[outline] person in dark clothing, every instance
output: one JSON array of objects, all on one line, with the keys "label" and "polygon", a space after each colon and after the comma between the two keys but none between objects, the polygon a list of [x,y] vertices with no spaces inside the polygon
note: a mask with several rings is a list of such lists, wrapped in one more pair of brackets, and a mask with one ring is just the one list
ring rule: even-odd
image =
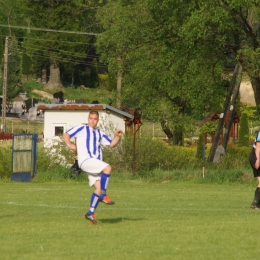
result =
[{"label": "person in dark clothing", "polygon": [[258,182],[258,185],[255,191],[255,194],[254,199],[250,207],[253,209],[260,209],[260,131],[258,131],[255,139],[253,145],[252,151],[249,156],[249,161],[251,166],[253,170],[254,177],[257,178]]}]

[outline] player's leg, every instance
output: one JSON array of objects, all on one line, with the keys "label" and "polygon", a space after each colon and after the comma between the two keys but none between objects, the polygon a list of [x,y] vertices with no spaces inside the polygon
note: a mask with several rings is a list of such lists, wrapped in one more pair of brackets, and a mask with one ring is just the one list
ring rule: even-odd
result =
[{"label": "player's leg", "polygon": [[81,163],[81,169],[87,172],[88,173],[89,181],[90,186],[93,186],[94,182],[93,181],[92,183],[94,176],[96,176],[100,179],[101,185],[101,191],[100,200],[108,205],[111,205],[116,204],[107,196],[106,192],[108,185],[110,176],[112,171],[112,167],[110,165],[103,161],[97,159],[91,158],[90,158]]},{"label": "player's leg", "polygon": [[254,198],[254,199],[250,207],[253,209],[260,209],[260,176],[256,176],[258,183],[258,185],[255,191]]},{"label": "player's leg", "polygon": [[108,205],[112,205],[116,203],[115,202],[111,200],[109,196],[107,196],[106,192],[108,187],[109,179],[111,175],[112,167],[109,165],[108,165],[102,170],[101,179],[101,190],[100,201]]},{"label": "player's leg", "polygon": [[254,196],[253,202],[251,203],[250,208],[253,209],[260,209],[260,168],[256,169],[255,167],[256,157],[254,151],[254,150],[250,153],[249,157],[249,161],[252,168],[254,177],[257,179],[258,183],[258,185],[255,191]]},{"label": "player's leg", "polygon": [[101,193],[101,188],[100,190],[101,185],[100,184],[100,180],[97,180],[94,184],[94,191],[91,197],[90,203],[90,207],[88,212],[86,213],[85,218],[91,221],[93,224],[97,224],[96,215],[95,216],[94,212],[97,207],[99,202],[99,198]]}]

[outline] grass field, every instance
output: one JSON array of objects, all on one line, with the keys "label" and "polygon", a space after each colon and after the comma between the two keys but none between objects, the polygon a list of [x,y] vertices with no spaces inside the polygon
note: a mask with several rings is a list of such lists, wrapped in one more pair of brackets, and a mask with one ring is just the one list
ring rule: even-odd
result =
[{"label": "grass field", "polygon": [[110,181],[109,194],[117,203],[113,206],[100,204],[96,212],[99,222],[97,226],[84,219],[84,215],[89,205],[89,200],[92,190],[86,182],[71,181],[60,183],[22,183],[0,182],[0,224],[1,228],[0,245],[1,259],[33,259],[75,259],[112,260],[145,259],[208,259],[259,259],[260,249],[258,245],[260,211],[249,209],[255,188],[251,185],[225,185],[178,183],[150,184],[137,181],[114,182]]}]

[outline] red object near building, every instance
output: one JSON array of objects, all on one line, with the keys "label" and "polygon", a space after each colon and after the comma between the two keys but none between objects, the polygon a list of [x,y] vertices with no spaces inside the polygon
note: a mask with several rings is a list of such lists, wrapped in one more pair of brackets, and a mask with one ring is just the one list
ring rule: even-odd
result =
[{"label": "red object near building", "polygon": [[[238,139],[238,136],[240,119],[236,111],[234,113],[233,119],[230,130],[229,135],[229,140],[231,139],[234,141]],[[209,122],[212,122],[217,120],[220,119],[220,114],[215,112],[212,112],[209,117],[202,121],[199,126],[201,127],[205,124]],[[229,116],[230,110],[228,110],[224,118],[223,131],[225,127],[226,128]],[[207,139],[208,135],[209,134],[205,133],[204,134],[205,143],[207,143]],[[211,135],[212,141],[214,140],[215,135]],[[224,133],[222,132],[220,138],[223,138]]]},{"label": "red object near building", "polygon": [[13,136],[13,134],[11,133],[6,133],[0,132],[0,140],[11,140]]}]

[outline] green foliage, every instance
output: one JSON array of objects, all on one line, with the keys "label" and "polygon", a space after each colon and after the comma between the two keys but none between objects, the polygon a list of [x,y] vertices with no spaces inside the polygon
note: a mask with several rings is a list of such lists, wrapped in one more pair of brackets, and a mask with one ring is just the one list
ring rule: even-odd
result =
[{"label": "green foliage", "polygon": [[0,28],[0,63],[2,63],[4,56],[4,39],[5,39],[2,35],[2,31]]},{"label": "green foliage", "polygon": [[[19,51],[19,46],[17,40],[13,37],[9,39],[9,44],[10,44],[9,48],[8,65],[7,69],[8,73],[7,82],[7,98],[10,99],[14,98],[17,94],[19,89],[18,88],[19,83],[20,85],[21,79],[21,59]],[[0,81],[1,92],[2,94],[3,80]],[[4,63],[2,63],[2,70],[4,73]]]},{"label": "green foliage", "polygon": [[199,159],[204,159],[205,157],[205,151],[204,136],[202,132],[199,136],[198,142],[197,145],[197,150],[196,157]]},{"label": "green foliage", "polygon": [[95,88],[98,87],[99,83],[98,74],[98,70],[97,61],[98,60],[94,59],[91,65],[90,72],[90,76],[89,85],[87,85],[91,88]]},{"label": "green foliage", "polygon": [[[76,68],[77,68],[78,64],[82,64],[90,47],[90,35],[67,33],[57,33],[41,31],[34,31],[29,29],[26,37],[23,42],[23,46],[26,51],[26,55],[30,56],[33,62],[35,67],[39,70],[55,61],[63,68],[63,75],[71,81],[71,75],[75,72],[79,73]],[[90,5],[81,3],[83,2],[77,0],[67,1],[40,1],[26,0],[22,6],[22,10],[29,19],[31,27],[40,28],[47,28],[74,32],[79,31],[84,32],[86,29],[90,21],[90,17],[93,18],[94,10],[91,14],[88,9]]]},{"label": "green foliage", "polygon": [[251,151],[251,147],[247,146],[248,147],[238,147],[228,146],[226,150],[225,156],[218,162],[216,163],[210,164],[210,168],[215,169],[223,170],[225,169],[229,170],[230,169],[242,169],[247,168],[251,170],[248,160],[249,155]]},{"label": "green foliage", "polygon": [[[111,1],[103,8],[99,10],[98,17],[104,29],[102,33],[97,39],[97,48],[103,59],[115,74],[121,72],[123,76],[122,99],[123,106],[133,106],[140,107],[144,116],[157,122],[167,122],[167,127],[164,128],[166,134],[169,138],[182,140],[181,136],[174,135],[178,132],[185,134],[188,132],[187,123],[193,116],[202,114],[205,110],[214,109],[221,103],[225,94],[222,85],[222,64],[214,61],[212,54],[215,50],[218,54],[215,59],[219,60],[219,47],[211,44],[207,46],[198,44],[194,49],[194,43],[191,35],[186,35],[191,29],[187,30],[186,23],[194,11],[194,2],[190,3],[167,1],[159,4],[155,1],[135,1],[127,3],[123,1]],[[214,76],[211,74],[214,69]]]},{"label": "green foliage", "polygon": [[[136,140],[136,149],[134,152],[134,141],[132,137],[125,136],[119,145],[112,149],[104,149],[104,160],[111,164],[115,175],[115,179],[142,179],[148,181],[160,181],[181,180],[185,181],[190,180],[201,182],[202,172],[202,163],[201,158],[197,158],[197,147],[191,147],[193,148],[175,146],[171,146],[156,138],[141,138]],[[251,147],[233,147],[229,146],[223,160],[216,163],[206,163],[205,167],[206,171],[206,182],[215,182],[219,183],[236,182],[242,183],[247,182],[251,182],[253,177],[248,160],[248,156],[251,150]],[[73,163],[74,159],[74,153],[66,148],[62,142],[57,142],[55,146],[51,148],[43,148],[43,142],[37,143],[37,172],[34,181],[44,182],[49,181],[62,181],[70,179],[70,167]],[[11,141],[2,141],[0,144],[0,178],[10,178],[11,170]],[[86,182],[88,178],[84,173],[74,180]]]},{"label": "green foliage", "polygon": [[11,174],[11,169],[12,151],[12,140],[0,140],[0,178],[6,178],[6,177],[10,178]]},{"label": "green foliage", "polygon": [[22,76],[21,69],[21,56],[19,52],[19,48],[17,40],[13,37],[10,41],[9,53],[10,53],[8,60],[8,83],[7,96],[9,99],[13,98],[17,95],[18,91],[18,85],[21,81],[21,74]]},{"label": "green foliage", "polygon": [[23,52],[22,61],[22,66],[23,72],[22,70],[23,74],[25,74],[27,76],[27,80],[28,80],[28,76],[31,72],[32,62],[31,58],[24,53]]},{"label": "green foliage", "polygon": [[216,133],[217,126],[218,124],[218,120],[214,120],[216,121],[211,121],[204,124],[200,129],[200,133],[206,133],[211,135]]},{"label": "green foliage", "polygon": [[117,81],[115,76],[113,74],[109,74],[108,77],[108,86],[107,90],[110,91],[116,90]]},{"label": "green foliage", "polygon": [[246,113],[242,113],[240,121],[239,136],[238,141],[238,145],[241,146],[248,146],[249,144],[249,132],[248,115]]}]

